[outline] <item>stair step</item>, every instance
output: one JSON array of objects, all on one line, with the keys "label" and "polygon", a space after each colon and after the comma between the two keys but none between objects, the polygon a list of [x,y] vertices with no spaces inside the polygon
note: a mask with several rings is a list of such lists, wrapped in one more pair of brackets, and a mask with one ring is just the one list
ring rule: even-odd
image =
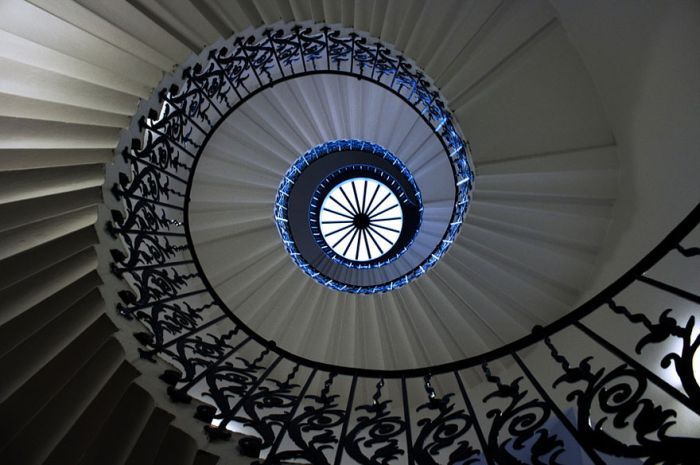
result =
[{"label": "stair step", "polygon": [[77,256],[82,253],[89,257],[92,252],[85,249],[91,249],[98,241],[95,231],[92,225],[57,239],[41,244],[19,254],[3,260],[1,265],[4,269],[13,270],[12,274],[0,277],[0,289],[3,289],[26,279],[63,261]]},{"label": "stair step", "polygon": [[194,461],[197,451],[196,443],[193,438],[181,430],[171,425],[168,429],[165,435],[162,443],[159,449],[154,465],[191,465]]},{"label": "stair step", "polygon": [[32,276],[32,279],[22,281],[0,291],[0,299],[3,303],[3,307],[0,313],[0,326],[5,324],[48,299],[58,292],[72,284],[76,281],[92,273],[97,268],[97,257],[93,250],[87,249],[82,252],[56,264]]},{"label": "stair step", "polygon": [[[86,453],[89,444],[95,444],[96,440],[110,424],[114,413],[110,417],[109,412],[117,412],[122,406],[121,398],[125,397],[125,392],[130,392],[133,388],[132,380],[139,374],[129,363],[123,362],[109,381],[94,399],[53,450],[43,465],[54,465],[77,464]],[[120,435],[128,435],[132,430],[125,429],[115,435],[115,440]],[[137,416],[139,409],[124,413]]]},{"label": "stair step", "polygon": [[15,432],[20,430],[23,424],[28,423],[31,417],[47,403],[63,385],[67,384],[70,380],[90,359],[92,354],[107,341],[115,331],[114,325],[106,315],[102,315],[77,337],[65,348],[18,389],[8,397],[0,399],[0,418],[16,418],[12,424],[0,422],[0,447],[10,440]]},{"label": "stair step", "polygon": [[[0,452],[1,462],[11,464],[41,464],[61,439],[118,369],[123,359],[123,349],[115,339],[111,338],[103,344],[80,347],[81,351],[92,356],[75,371],[70,369],[80,357],[75,355],[63,363],[53,363],[50,369],[35,377],[7,402],[0,407],[0,417],[15,419],[4,426],[2,435],[4,448]],[[60,377],[64,372],[67,376],[66,382],[61,382]],[[33,402],[38,396],[40,401]],[[60,368],[63,373],[57,373]],[[37,408],[31,411],[32,406]]]},{"label": "stair step", "polygon": [[148,465],[153,464],[159,451],[159,448],[165,437],[170,423],[175,416],[157,407],[151,414],[147,422],[128,457],[125,465]]},{"label": "stair step", "polygon": [[8,353],[45,326],[51,325],[52,321],[64,312],[69,310],[76,303],[97,287],[101,282],[97,273],[93,272],[77,280],[73,283],[65,287],[43,301],[24,312],[0,327],[0,358]]},{"label": "stair step", "polygon": [[[0,372],[7,373],[14,373],[12,377],[0,386],[0,399],[5,399],[49,364],[56,358],[56,354],[67,348],[75,338],[84,333],[101,317],[104,308],[102,299],[97,290],[93,291],[55,319],[52,325],[47,325],[6,355],[0,359]],[[56,331],[57,327],[61,327],[61,331]]]},{"label": "stair step", "polygon": [[194,460],[193,465],[217,465],[219,461],[219,457],[215,455],[202,450],[198,450],[195,456]]},{"label": "stair step", "polygon": [[[53,195],[19,201],[6,204],[0,206],[0,232],[38,222],[44,219],[58,217],[83,208],[99,204],[101,200],[101,187],[92,187]],[[0,160],[4,156],[0,154]]]},{"label": "stair step", "polygon": [[97,438],[87,450],[83,458],[79,463],[83,465],[120,465],[124,463],[142,431],[155,407],[154,399],[141,387],[132,383],[107,419]]}]

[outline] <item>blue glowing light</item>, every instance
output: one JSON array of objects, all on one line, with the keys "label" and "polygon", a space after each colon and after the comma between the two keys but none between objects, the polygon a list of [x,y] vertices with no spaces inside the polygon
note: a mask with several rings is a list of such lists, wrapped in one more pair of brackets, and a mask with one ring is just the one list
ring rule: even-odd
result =
[{"label": "blue glowing light", "polygon": [[[443,130],[441,136],[448,141],[448,148],[452,147],[450,159],[453,164],[456,177],[455,182],[457,194],[451,221],[442,240],[429,256],[411,271],[396,279],[379,285],[365,286],[346,284],[330,278],[321,273],[308,263],[299,251],[292,236],[287,215],[290,195],[296,181],[304,170],[317,160],[329,154],[345,151],[363,151],[377,155],[397,166],[414,187],[422,210],[422,200],[413,176],[397,157],[379,145],[359,140],[341,140],[331,141],[312,148],[294,162],[287,171],[280,184],[275,202],[274,213],[275,222],[285,248],[296,265],[309,276],[321,284],[334,290],[358,294],[370,294],[386,292],[403,286],[427,272],[444,254],[457,236],[468,204],[472,175],[467,158],[466,143],[457,135],[448,117],[439,128]],[[375,268],[385,265],[407,251],[412,244],[412,240],[397,254],[393,254],[385,260],[377,260],[368,265],[367,260],[361,260],[354,242],[356,259],[344,248],[339,252],[328,245],[318,224],[316,224],[316,239],[321,247],[325,245],[327,255],[333,260],[351,268]],[[324,199],[316,198],[315,202],[323,202]]]}]

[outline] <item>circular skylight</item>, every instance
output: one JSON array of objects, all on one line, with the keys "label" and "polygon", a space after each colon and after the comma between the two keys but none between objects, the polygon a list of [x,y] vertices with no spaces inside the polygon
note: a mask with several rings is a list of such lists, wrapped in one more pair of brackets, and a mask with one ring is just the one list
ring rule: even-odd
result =
[{"label": "circular skylight", "polygon": [[334,187],[323,199],[319,215],[320,230],[324,240],[335,253],[348,260],[364,262],[379,258],[388,252],[398,242],[403,226],[403,213],[399,199],[389,187],[378,180],[362,177],[357,177],[346,180]]},{"label": "circular skylight", "polygon": [[[456,195],[462,186],[468,186],[469,182],[453,177],[456,172],[450,164],[453,159],[435,154],[433,162],[440,169],[428,170],[437,182],[426,182],[428,197],[424,197],[409,167],[391,152],[379,145],[356,139],[332,140],[314,147],[295,160],[283,177],[275,201],[274,216],[282,242],[293,261],[305,273],[323,286],[343,292],[370,294],[390,291],[407,284],[423,274],[437,262],[453,241],[462,221],[452,221],[460,210],[466,208],[468,197]],[[413,157],[413,163],[418,168],[425,166],[426,160]],[[431,223],[423,223],[424,204],[431,218]],[[444,235],[437,234],[443,226],[445,230]]]}]

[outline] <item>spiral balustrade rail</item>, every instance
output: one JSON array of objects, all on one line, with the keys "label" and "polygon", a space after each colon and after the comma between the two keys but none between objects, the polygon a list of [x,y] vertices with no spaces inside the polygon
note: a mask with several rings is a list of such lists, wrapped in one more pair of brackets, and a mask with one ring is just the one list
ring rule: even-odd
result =
[{"label": "spiral balustrade rail", "polygon": [[[153,331],[135,335],[144,345],[143,358],[166,355],[177,369],[164,371],[162,379],[171,385],[168,392],[174,402],[191,402],[190,393],[195,386],[204,386],[197,396],[212,404],[197,406],[195,417],[205,422],[205,429],[213,440],[231,437],[227,425],[238,423],[251,437],[240,440],[240,450],[254,457],[263,450],[266,464],[298,460],[310,464],[373,463],[441,464],[446,463],[596,463],[618,463],[615,458],[639,459],[642,463],[697,464],[700,385],[696,371],[700,337],[695,321],[700,302],[694,273],[689,281],[687,272],[697,271],[700,247],[696,246],[700,205],[641,262],[604,291],[566,317],[514,343],[481,356],[423,370],[379,371],[329,367],[279,351],[273,344],[261,345],[242,327],[231,323],[231,332],[220,338],[206,333],[207,324],[197,324],[197,311],[181,301],[186,295],[151,303],[151,307],[126,306]],[[422,386],[424,397],[409,396],[407,387]],[[483,385],[472,382],[480,370],[486,381]],[[622,328],[633,337],[618,334]]]},{"label": "spiral balustrade rail", "polygon": [[[115,197],[124,202],[126,217],[115,211],[113,232],[122,236],[133,254],[126,267],[117,266],[117,272],[135,271],[128,266],[141,263],[140,273],[129,273],[136,280],[135,287],[146,290],[148,280],[156,271],[150,261],[157,261],[163,277],[163,258],[179,255],[187,248],[193,254],[192,239],[188,237],[189,245],[173,246],[165,237],[187,237],[189,231],[173,232],[171,226],[186,225],[192,180],[202,149],[218,126],[227,116],[256,94],[277,83],[312,74],[340,74],[367,80],[397,95],[411,106],[437,135],[452,166],[456,189],[453,212],[438,246],[408,273],[380,286],[369,287],[346,285],[312,270],[307,272],[326,286],[347,292],[364,293],[395,289],[408,283],[434,266],[453,242],[462,224],[468,205],[473,176],[469,163],[468,146],[460,135],[438,92],[414,65],[379,42],[371,42],[355,33],[324,27],[293,26],[289,29],[265,29],[259,36],[237,37],[229,44],[215,46],[202,53],[203,59],[186,67],[175,84],[161,86],[157,102],[148,102],[153,106],[138,119],[131,132],[137,137],[129,145],[121,148],[125,162],[131,165],[130,171],[119,175],[119,183],[113,190]],[[291,168],[280,187],[280,196],[288,196],[299,168],[322,155],[320,148],[302,156]],[[280,221],[279,228],[285,248],[302,269],[310,268],[297,251],[288,228]],[[182,289],[195,276],[172,269],[174,273],[171,285]],[[286,203],[277,201],[275,218],[285,217]],[[143,251],[138,244],[145,241],[153,245],[158,251]],[[165,256],[140,258],[136,255],[149,253]],[[196,262],[180,259],[178,266]],[[144,265],[151,266],[145,274]]]},{"label": "spiral balustrade rail", "polygon": [[152,361],[159,356],[174,366],[162,374],[173,402],[201,401],[195,414],[212,440],[229,439],[232,430],[246,435],[238,444],[243,453],[272,464],[288,461],[315,464],[383,464],[638,463],[695,464],[700,446],[700,386],[696,369],[700,336],[695,322],[700,298],[696,281],[700,251],[697,242],[699,206],[645,259],[597,296],[563,318],[497,350],[438,366],[405,370],[374,370],[324,364],[295,355],[256,334],[221,303],[202,277],[187,233],[187,209],[192,167],[215,124],[247,98],[280,81],[314,73],[340,73],[375,82],[411,104],[440,137],[453,165],[458,191],[453,218],[440,246],[415,273],[422,274],[443,254],[458,231],[468,202],[472,177],[466,146],[437,92],[412,65],[382,46],[355,34],[327,27],[313,29],[298,26],[288,29],[276,29],[212,47],[203,59],[186,65],[176,86],[167,80],[157,97],[143,106],[130,143],[120,148],[125,164],[112,191],[124,210],[113,210],[109,231],[123,242],[125,251],[113,249],[113,272],[127,282],[118,311],[126,318],[137,318],[148,330],[134,335],[142,343],[141,356]]},{"label": "spiral balustrade rail", "polygon": [[[696,211],[662,246],[608,290],[563,321],[548,326],[626,270],[681,219],[700,198],[696,181],[699,105],[693,105],[700,69],[697,62],[699,9],[693,2],[575,2],[555,0],[342,0],[3,0],[0,4],[0,133],[1,216],[0,267],[0,464],[236,465],[261,460],[300,463],[604,463],[613,464],[692,463],[698,437],[697,274],[699,232]],[[127,219],[127,210],[108,193],[121,171],[129,179],[150,161],[131,150],[131,138],[145,141],[138,119],[147,127],[159,121],[163,102],[152,89],[184,88],[181,69],[208,62],[199,52],[212,43],[233,50],[233,42],[218,39],[268,26],[291,32],[284,24],[314,21],[367,32],[412,59],[431,77],[473,145],[478,182],[457,241],[434,269],[402,288],[370,296],[335,292],[306,277],[288,258],[273,224],[272,201],[256,211],[206,202],[216,180],[254,181],[228,189],[248,202],[263,191],[271,198],[289,164],[315,144],[351,137],[374,141],[403,157],[408,154],[371,130],[397,107],[418,118],[411,106],[389,91],[352,74],[290,78],[259,93],[228,118],[229,142],[248,143],[248,149],[200,166],[202,190],[193,192],[195,236],[209,242],[209,257],[227,250],[243,251],[213,261],[218,283],[229,278],[233,305],[247,299],[242,318],[267,338],[262,341],[224,316],[214,300],[194,287],[168,291],[125,319],[114,310],[121,290],[123,311],[140,296],[128,268],[194,260],[188,250],[181,211],[168,208],[161,234],[121,236],[111,239],[103,227],[111,209],[116,220]],[[322,120],[328,107],[340,111],[352,95],[377,118]],[[170,172],[170,187],[181,194],[189,171],[173,172],[163,148],[153,168]],[[154,256],[130,265],[125,240]],[[274,138],[250,142],[251,116]],[[242,157],[256,151],[269,157],[253,166]],[[354,370],[316,364],[313,360],[380,370]],[[319,99],[301,80],[321,82]],[[193,262],[177,268],[185,275],[198,272]],[[180,204],[184,200],[173,191],[163,203]],[[159,293],[169,284],[152,272]],[[351,134],[349,120],[368,134]],[[245,86],[258,88],[252,70]],[[474,358],[524,336],[518,343]],[[123,281],[108,272],[113,261]],[[546,327],[529,335],[535,323]]]}]

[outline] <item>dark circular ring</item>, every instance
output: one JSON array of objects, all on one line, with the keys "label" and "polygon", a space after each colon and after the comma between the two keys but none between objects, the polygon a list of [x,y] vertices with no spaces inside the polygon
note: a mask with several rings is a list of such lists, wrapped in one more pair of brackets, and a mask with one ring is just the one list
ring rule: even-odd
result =
[{"label": "dark circular ring", "polygon": [[[327,142],[311,149],[296,160],[287,171],[280,184],[274,207],[275,220],[285,248],[292,259],[305,273],[326,287],[345,292],[369,294],[388,291],[407,283],[405,273],[387,280],[382,273],[362,276],[361,283],[345,281],[342,277],[347,269],[362,270],[375,269],[397,260],[410,246],[420,227],[422,219],[422,197],[416,182],[407,167],[393,154],[381,146],[365,141],[351,139]],[[314,235],[316,225],[312,206],[314,196],[322,195],[324,186],[330,187],[358,172],[370,174],[379,180],[393,179],[397,182],[396,195],[407,197],[406,214],[410,221],[406,235],[401,238],[401,244],[371,264],[354,262],[333,256],[324,247],[325,243]],[[413,279],[421,274],[412,270]],[[363,165],[376,168],[374,172]]]},{"label": "dark circular ring", "polygon": [[[313,236],[321,250],[332,260],[350,268],[358,268],[363,269],[378,268],[394,261],[407,251],[415,239],[421,224],[423,208],[421,200],[421,194],[407,169],[400,171],[402,180],[377,166],[366,164],[350,164],[337,169],[325,178],[318,186],[313,196],[309,209],[309,222]],[[334,251],[332,244],[328,244],[321,230],[320,214],[324,199],[339,185],[357,178],[371,179],[377,181],[388,188],[395,196],[401,209],[401,215],[403,226],[396,242],[379,256],[361,261],[350,259]],[[381,199],[362,199],[361,204],[366,204],[367,212],[358,212],[354,216],[354,221],[360,221],[364,220],[371,224],[370,214],[376,214],[378,210],[371,201],[376,200],[378,205]],[[381,231],[375,230],[376,234],[372,233],[373,229],[369,223],[364,229],[373,236],[377,236],[380,243],[382,236]],[[365,246],[369,246],[367,236],[365,236]],[[376,245],[380,250],[382,246]],[[362,241],[358,240],[358,246]]]}]

